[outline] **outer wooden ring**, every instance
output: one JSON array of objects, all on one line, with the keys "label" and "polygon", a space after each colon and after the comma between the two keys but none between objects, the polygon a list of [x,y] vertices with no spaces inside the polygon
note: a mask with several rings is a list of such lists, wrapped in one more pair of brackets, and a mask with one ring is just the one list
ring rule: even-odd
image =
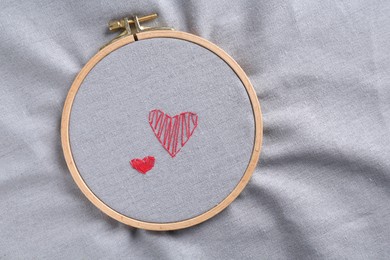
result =
[{"label": "outer wooden ring", "polygon": [[73,102],[78,90],[86,76],[96,64],[109,54],[119,48],[135,41],[134,36],[125,37],[110,44],[101,50],[89,60],[76,77],[69,91],[64,105],[61,124],[61,138],[63,150],[67,165],[75,182],[87,198],[97,207],[106,214],[114,219],[123,223],[137,228],[160,231],[174,230],[186,228],[203,222],[216,215],[228,206],[244,189],[253,173],[258,162],[261,148],[263,131],[262,118],[260,106],[256,93],[246,74],[233,58],[216,45],[200,37],[188,33],[176,31],[170,31],[157,31],[141,32],[136,35],[138,40],[142,40],[154,38],[175,38],[191,42],[199,45],[209,50],[217,55],[227,63],[234,71],[240,79],[245,87],[251,102],[255,121],[255,135],[254,146],[249,164],[241,180],[233,190],[224,200],[214,207],[198,216],[178,222],[162,223],[146,222],[131,218],[116,211],[111,208],[103,202],[92,192],[84,181],[78,170],[74,161],[71,149],[69,137],[69,128],[70,116]]}]

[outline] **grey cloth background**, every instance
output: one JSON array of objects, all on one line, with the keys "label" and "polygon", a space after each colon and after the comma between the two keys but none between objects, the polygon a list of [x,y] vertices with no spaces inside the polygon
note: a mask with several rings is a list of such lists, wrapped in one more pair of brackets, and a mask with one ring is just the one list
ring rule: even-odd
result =
[{"label": "grey cloth background", "polygon": [[[85,79],[75,98],[70,117],[69,135],[74,160],[82,177],[93,193],[111,208],[129,217],[149,222],[177,222],[198,216],[214,207],[229,195],[239,182],[246,170],[252,154],[254,139],[254,118],[249,96],[241,81],[229,66],[215,54],[197,44],[175,39],[160,38],[139,41],[125,46],[110,54],[95,66]],[[188,111],[198,114],[198,125],[190,139],[173,159],[157,139],[149,123],[149,111],[160,109],[172,116]],[[155,167],[145,175],[140,174],[130,166],[129,161],[134,158],[142,158],[150,155],[156,158]]]},{"label": "grey cloth background", "polygon": [[[287,0],[265,1],[89,1],[5,1],[0,3],[0,75],[1,83],[0,146],[0,259],[111,259],[115,258],[152,259],[388,259],[390,252],[390,189],[389,78],[390,60],[390,1],[297,1]],[[114,37],[106,31],[106,21],[131,13],[145,14],[156,10],[160,15],[159,23],[199,35],[219,45],[234,57],[251,78],[261,102],[264,118],[264,141],[260,162],[248,186],[235,202],[218,216],[198,226],[181,231],[157,233],[129,228],[108,218],[85,199],[74,183],[65,165],[61,149],[59,132],[61,112],[67,91],[76,74],[102,44]]]}]

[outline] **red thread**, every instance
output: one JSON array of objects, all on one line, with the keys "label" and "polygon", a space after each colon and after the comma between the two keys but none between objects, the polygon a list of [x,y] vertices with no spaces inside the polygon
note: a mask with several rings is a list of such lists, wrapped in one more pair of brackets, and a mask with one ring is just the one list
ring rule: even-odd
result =
[{"label": "red thread", "polygon": [[191,112],[183,112],[178,115],[172,117],[164,113],[163,111],[155,109],[149,112],[149,123],[155,135],[159,141],[168,152],[171,155],[172,159],[189,140],[198,124],[198,114]]},{"label": "red thread", "polygon": [[145,174],[154,167],[155,162],[155,158],[152,156],[147,156],[142,159],[138,158],[132,159],[130,162],[131,166],[139,172],[143,174]]}]

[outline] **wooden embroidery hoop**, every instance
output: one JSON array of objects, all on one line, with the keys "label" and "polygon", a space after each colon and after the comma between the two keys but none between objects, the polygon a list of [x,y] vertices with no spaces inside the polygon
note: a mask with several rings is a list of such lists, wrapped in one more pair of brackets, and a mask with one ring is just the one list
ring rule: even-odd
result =
[{"label": "wooden embroidery hoop", "polygon": [[[86,197],[99,209],[112,218],[127,225],[137,228],[149,230],[162,231],[182,229],[204,222],[217,214],[227,207],[240,194],[247,184],[254,171],[259,159],[262,141],[263,129],[262,118],[260,106],[256,93],[246,74],[233,58],[220,48],[214,44],[202,38],[189,33],[182,32],[163,27],[157,28],[148,28],[140,26],[140,22],[154,19],[157,15],[154,14],[138,18],[136,15],[132,21],[126,18],[110,23],[110,30],[124,28],[125,30],[116,38],[105,46],[95,55],[89,60],[76,77],[69,91],[64,104],[61,125],[61,141],[65,159],[68,167],[75,182]],[[246,170],[240,181],[230,194],[217,205],[206,212],[195,217],[178,222],[164,223],[146,222],[128,217],[114,210],[98,198],[89,188],[80,174],[74,160],[70,144],[69,131],[70,116],[74,100],[77,93],[84,80],[93,67],[103,59],[107,55],[121,47],[139,40],[153,39],[151,38],[173,38],[190,42],[202,46],[215,54],[227,63],[240,79],[248,94],[252,106],[255,124],[255,136],[252,154]],[[135,30],[131,29],[129,25],[135,25]]]}]

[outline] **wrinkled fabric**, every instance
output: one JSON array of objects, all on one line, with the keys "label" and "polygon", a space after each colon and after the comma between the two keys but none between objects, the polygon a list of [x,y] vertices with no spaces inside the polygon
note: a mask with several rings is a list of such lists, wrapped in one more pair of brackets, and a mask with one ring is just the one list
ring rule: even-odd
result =
[{"label": "wrinkled fabric", "polygon": [[[5,1],[0,2],[0,101],[1,105],[0,124],[0,259],[111,259],[115,258],[148,259],[388,259],[390,254],[390,130],[389,78],[390,60],[390,1],[383,1],[212,1],[74,1]],[[70,86],[77,73],[100,47],[115,36],[106,30],[106,21],[130,14],[146,14],[157,11],[161,18],[151,24],[167,25],[208,39],[227,51],[243,68],[251,79],[261,103],[264,118],[264,138],[261,159],[251,180],[241,195],[224,211],[210,220],[192,228],[170,232],[153,232],[134,229],[110,219],[93,206],[78,189],[68,171],[62,154],[60,138],[60,123],[63,104]]]}]

